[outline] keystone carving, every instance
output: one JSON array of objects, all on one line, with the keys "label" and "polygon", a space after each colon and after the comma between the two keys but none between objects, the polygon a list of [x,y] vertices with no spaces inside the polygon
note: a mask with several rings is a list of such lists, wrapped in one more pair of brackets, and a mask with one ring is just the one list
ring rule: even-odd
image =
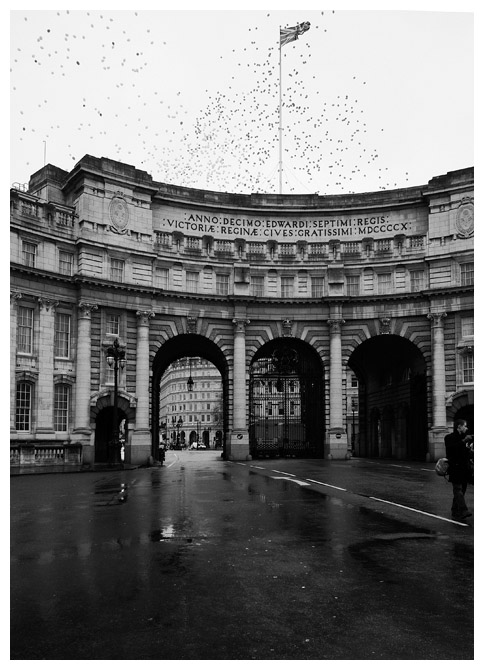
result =
[{"label": "keystone carving", "polygon": [[387,317],[381,317],[379,318],[380,324],[380,334],[389,334],[390,330],[391,318]]},{"label": "keystone carving", "polygon": [[197,330],[197,317],[191,316],[187,316],[186,333],[189,334],[196,334]]},{"label": "keystone carving", "polygon": [[282,322],[282,333],[283,337],[291,337],[292,335],[292,320],[288,319],[284,319]]}]

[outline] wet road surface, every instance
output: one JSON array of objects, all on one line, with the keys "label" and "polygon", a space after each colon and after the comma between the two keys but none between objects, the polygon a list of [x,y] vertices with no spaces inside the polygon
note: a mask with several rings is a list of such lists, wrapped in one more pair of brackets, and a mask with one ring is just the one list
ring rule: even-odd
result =
[{"label": "wet road surface", "polygon": [[[473,524],[458,524],[450,521],[451,486],[435,475],[431,465],[373,461],[268,460],[237,463],[220,461],[218,452],[169,452],[164,467],[125,471],[13,477],[11,483],[11,659],[247,659],[473,659]],[[466,497],[473,510],[472,486]]]}]

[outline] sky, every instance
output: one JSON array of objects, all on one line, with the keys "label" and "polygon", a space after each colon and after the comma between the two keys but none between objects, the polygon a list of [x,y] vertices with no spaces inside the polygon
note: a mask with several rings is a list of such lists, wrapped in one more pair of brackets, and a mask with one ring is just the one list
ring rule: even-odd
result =
[{"label": "sky", "polygon": [[[474,165],[474,57],[472,8],[465,1],[444,11],[429,11],[426,6],[446,8],[446,3],[417,3],[424,11],[350,9],[351,3],[332,3],[333,9],[319,9],[285,10],[247,10],[101,9],[65,9],[15,10],[10,12],[10,182],[23,184],[46,162],[70,171],[85,154],[117,160],[147,171],[156,181],[198,188],[238,193],[278,193],[280,189],[280,155],[282,151],[282,193],[318,193],[322,195],[373,191],[425,184],[434,176]],[[305,21],[311,23],[309,30],[279,51],[279,30]],[[282,114],[282,143],[279,136],[279,110]]]}]

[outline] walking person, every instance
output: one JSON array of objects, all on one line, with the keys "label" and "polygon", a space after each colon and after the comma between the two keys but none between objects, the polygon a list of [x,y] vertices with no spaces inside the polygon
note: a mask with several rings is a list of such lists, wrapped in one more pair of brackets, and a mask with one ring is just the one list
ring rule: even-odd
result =
[{"label": "walking person", "polygon": [[452,484],[453,488],[453,499],[451,511],[453,519],[461,521],[472,515],[469,511],[465,499],[465,495],[468,483],[473,483],[473,437],[466,435],[468,429],[466,420],[461,419],[456,422],[453,433],[446,436],[444,440],[446,451],[446,456],[449,462],[449,480]]}]

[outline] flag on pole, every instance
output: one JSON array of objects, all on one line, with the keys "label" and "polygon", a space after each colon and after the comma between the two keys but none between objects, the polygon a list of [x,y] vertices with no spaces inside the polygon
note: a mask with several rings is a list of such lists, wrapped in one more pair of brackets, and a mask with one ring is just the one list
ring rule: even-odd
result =
[{"label": "flag on pole", "polygon": [[310,26],[310,22],[306,21],[293,27],[283,28],[280,29],[280,47],[284,46],[289,43],[298,39],[300,35],[309,30]]}]

